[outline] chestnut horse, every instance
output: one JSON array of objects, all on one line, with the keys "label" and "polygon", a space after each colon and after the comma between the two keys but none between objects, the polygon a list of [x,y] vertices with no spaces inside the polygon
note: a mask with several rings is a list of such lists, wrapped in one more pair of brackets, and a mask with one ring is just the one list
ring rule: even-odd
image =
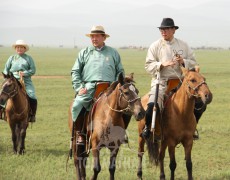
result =
[{"label": "chestnut horse", "polygon": [[[75,165],[77,174],[77,179],[81,180],[86,178],[86,172],[85,167],[88,153],[91,149],[94,163],[93,168],[94,173],[91,179],[93,180],[97,179],[97,177],[101,169],[100,160],[100,149],[103,147],[107,147],[110,151],[110,166],[109,164],[110,179],[113,180],[115,172],[116,164],[116,158],[121,144],[127,142],[125,130],[133,114],[136,120],[144,118],[145,112],[141,103],[140,97],[138,97],[138,91],[133,83],[133,76],[128,77],[124,78],[122,74],[120,74],[118,80],[110,85],[108,89],[102,93],[100,97],[95,102],[91,112],[86,112],[86,114],[81,116],[76,120],[74,128],[75,132],[74,132],[73,144],[74,160]],[[83,130],[86,135],[86,142],[85,146],[80,145],[76,144],[77,135],[76,131],[82,130]],[[71,131],[72,129],[72,120],[70,110],[69,112],[69,125]],[[81,128],[80,121],[84,119],[84,126],[85,127]]]},{"label": "chestnut horse", "polygon": [[[162,114],[157,116],[156,123],[160,124],[161,138],[161,142],[154,141],[152,136],[148,139],[146,141],[150,162],[160,166],[160,179],[163,180],[165,179],[164,165],[164,160],[166,148],[168,147],[169,156],[170,160],[171,179],[174,179],[174,175],[176,167],[175,148],[180,142],[184,148],[186,164],[187,172],[187,178],[191,180],[193,179],[192,174],[192,163],[191,154],[193,143],[193,135],[196,129],[197,123],[194,114],[194,109],[195,101],[201,101],[205,104],[211,103],[212,99],[212,94],[209,89],[204,77],[198,72],[194,71],[189,71],[185,69],[182,69],[184,77],[182,82],[175,93],[174,93],[166,100]],[[142,179],[142,157],[144,152],[144,148],[145,140],[141,137],[139,137],[139,144],[138,155],[139,163],[137,175],[139,179]],[[138,122],[138,130],[140,135],[145,124],[145,119]],[[148,94],[142,97],[143,107],[146,108],[148,101]]]},{"label": "chestnut horse", "polygon": [[5,115],[6,119],[4,119],[8,122],[11,129],[13,145],[13,150],[15,154],[19,153],[20,155],[25,153],[25,145],[26,131],[28,126],[29,106],[28,100],[27,97],[26,92],[23,86],[12,74],[8,75],[3,74],[4,80],[2,84],[2,89],[0,95],[0,104],[4,106],[5,105],[6,105],[5,110]]}]

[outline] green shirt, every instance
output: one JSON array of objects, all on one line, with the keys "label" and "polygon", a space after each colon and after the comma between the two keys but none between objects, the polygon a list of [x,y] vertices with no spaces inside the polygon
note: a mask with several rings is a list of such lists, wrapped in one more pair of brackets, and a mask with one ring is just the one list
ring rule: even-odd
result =
[{"label": "green shirt", "polygon": [[72,83],[73,87],[77,93],[82,87],[85,87],[85,83],[89,82],[102,81],[107,81],[112,82],[117,80],[119,73],[123,73],[124,75],[124,70],[122,65],[121,62],[120,56],[116,50],[115,49],[108,46],[104,46],[101,50],[97,50],[94,46],[90,46],[86,48],[81,50],[77,59],[73,67],[71,72],[72,78]]},{"label": "green shirt", "polygon": [[5,67],[3,71],[4,74],[9,74],[10,72],[13,73],[14,77],[18,79],[19,81],[20,77],[18,72],[21,71],[24,73],[24,76],[23,76],[26,89],[26,91],[29,97],[33,99],[36,99],[35,91],[31,78],[31,76],[35,74],[36,70],[36,68],[33,60],[32,57],[26,54],[20,55],[16,54],[18,55],[14,55],[10,56],[5,65]]}]

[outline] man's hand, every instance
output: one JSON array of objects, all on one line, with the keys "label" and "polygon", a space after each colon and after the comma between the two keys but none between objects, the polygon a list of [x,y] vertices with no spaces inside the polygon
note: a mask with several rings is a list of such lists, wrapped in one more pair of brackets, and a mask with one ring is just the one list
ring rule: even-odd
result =
[{"label": "man's hand", "polygon": [[18,72],[20,77],[21,79],[24,75],[24,72],[20,71]]},{"label": "man's hand", "polygon": [[177,62],[181,65],[185,64],[184,63],[184,62],[183,58],[179,55],[178,54],[174,60]]},{"label": "man's hand", "polygon": [[87,89],[85,88],[81,88],[78,93],[78,95],[86,94],[87,93]]}]

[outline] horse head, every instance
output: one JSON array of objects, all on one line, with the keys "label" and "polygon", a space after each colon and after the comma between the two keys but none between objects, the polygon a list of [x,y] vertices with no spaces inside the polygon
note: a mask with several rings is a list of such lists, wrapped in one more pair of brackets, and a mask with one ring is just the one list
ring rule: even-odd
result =
[{"label": "horse head", "polygon": [[122,73],[121,73],[118,78],[118,88],[120,93],[119,96],[119,100],[118,102],[121,109],[126,109],[124,112],[125,114],[134,115],[134,116],[136,120],[140,120],[144,117],[145,113],[139,96],[138,95],[139,92],[137,88],[135,87],[133,77],[133,73],[132,73],[128,76],[124,77]]},{"label": "horse head", "polygon": [[15,96],[18,92],[18,84],[19,86],[20,82],[16,80],[12,73],[7,74],[7,75],[3,73],[2,72],[4,79],[4,80],[2,84],[0,95],[0,103],[1,105],[5,105],[5,104],[9,98],[11,98]]},{"label": "horse head", "polygon": [[188,88],[187,92],[190,98],[191,97],[195,97],[197,101],[201,100],[204,104],[208,104],[211,103],[212,99],[212,94],[210,90],[209,89],[208,85],[207,85],[205,77],[201,74],[199,72],[199,68],[196,68],[191,70],[187,70],[184,68],[182,68],[183,73],[184,77],[183,82],[184,80],[184,84],[185,82]]}]

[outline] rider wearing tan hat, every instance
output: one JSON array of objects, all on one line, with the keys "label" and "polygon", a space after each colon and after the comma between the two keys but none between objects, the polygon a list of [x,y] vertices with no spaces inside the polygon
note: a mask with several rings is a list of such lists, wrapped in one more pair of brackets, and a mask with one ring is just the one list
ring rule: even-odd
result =
[{"label": "rider wearing tan hat", "polygon": [[103,26],[93,26],[90,33],[85,35],[88,37],[90,37],[92,35],[97,34],[101,34],[106,36],[107,38],[110,37],[108,34],[106,34],[104,29]]},{"label": "rider wearing tan hat", "polygon": [[[124,69],[121,62],[120,56],[116,49],[109,46],[105,45],[105,41],[107,37],[111,37],[105,33],[103,26],[93,26],[90,33],[86,34],[87,37],[90,37],[92,45],[85,48],[80,51],[79,54],[71,71],[73,90],[74,88],[76,95],[72,107],[72,120],[80,122],[82,120],[78,116],[86,111],[88,111],[91,109],[91,105],[95,91],[96,83],[102,81],[111,83],[117,80],[120,73],[124,73]],[[77,141],[80,145],[85,138],[81,136],[83,136],[84,132],[78,132],[78,139]],[[80,131],[81,127],[77,127]]]}]

